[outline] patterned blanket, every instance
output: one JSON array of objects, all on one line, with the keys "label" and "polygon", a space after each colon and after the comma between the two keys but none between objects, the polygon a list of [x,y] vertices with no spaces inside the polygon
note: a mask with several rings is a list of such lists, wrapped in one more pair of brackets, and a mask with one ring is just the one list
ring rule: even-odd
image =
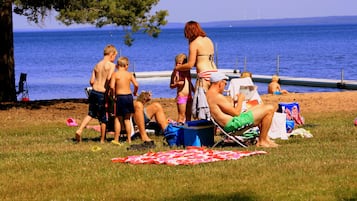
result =
[{"label": "patterned blanket", "polygon": [[113,162],[127,163],[136,164],[155,164],[178,165],[195,165],[201,163],[205,163],[226,160],[236,160],[246,156],[249,156],[261,154],[265,154],[268,152],[262,151],[225,151],[211,150],[206,148],[196,147],[188,147],[184,150],[173,150],[162,152],[149,152],[145,154],[141,155],[137,155],[120,158],[114,158],[110,160]]}]

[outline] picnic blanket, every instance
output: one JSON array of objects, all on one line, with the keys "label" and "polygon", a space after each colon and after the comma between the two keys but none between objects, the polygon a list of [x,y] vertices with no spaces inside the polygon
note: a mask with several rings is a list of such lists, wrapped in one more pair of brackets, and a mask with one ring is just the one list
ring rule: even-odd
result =
[{"label": "picnic blanket", "polygon": [[155,164],[178,165],[195,165],[201,163],[205,163],[218,161],[229,160],[235,160],[239,159],[243,157],[268,153],[264,151],[225,151],[211,150],[206,148],[200,147],[188,147],[184,150],[172,150],[161,152],[149,152],[142,155],[137,155],[111,159],[112,162],[128,163],[135,164]]}]

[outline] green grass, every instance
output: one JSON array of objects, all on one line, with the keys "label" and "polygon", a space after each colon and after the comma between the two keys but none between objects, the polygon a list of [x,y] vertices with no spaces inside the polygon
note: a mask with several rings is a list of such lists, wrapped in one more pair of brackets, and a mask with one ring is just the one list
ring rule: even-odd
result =
[{"label": "green grass", "polygon": [[[100,135],[96,131],[86,130],[82,135],[89,140],[79,144],[74,144],[72,140],[75,128],[67,127],[61,123],[51,123],[43,125],[21,126],[14,128],[7,128],[0,131],[0,200],[163,200],[274,200],[357,200],[357,127],[352,126],[356,113],[344,113],[304,115],[308,124],[303,128],[310,130],[314,137],[309,139],[295,137],[288,140],[276,140],[281,146],[277,148],[265,149],[269,154],[243,158],[235,161],[225,161],[188,166],[146,165],[135,165],[110,162],[112,158],[143,153],[138,151],[127,151],[125,146],[119,147],[107,143],[103,145],[94,140]],[[155,151],[168,150],[162,144],[162,137],[154,137],[158,146]],[[225,147],[224,150],[245,150],[238,147]],[[91,151],[93,146],[100,146],[102,150],[95,152]],[[256,150],[253,145],[248,150]],[[139,139],[133,143],[140,143]]]}]

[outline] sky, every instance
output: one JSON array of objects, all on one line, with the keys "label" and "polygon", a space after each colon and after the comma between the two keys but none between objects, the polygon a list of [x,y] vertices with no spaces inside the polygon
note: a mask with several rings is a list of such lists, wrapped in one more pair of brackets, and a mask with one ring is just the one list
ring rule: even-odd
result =
[{"label": "sky", "polygon": [[[310,17],[341,16],[357,16],[357,0],[219,0],[161,0],[153,10],[168,10],[169,14],[167,18],[169,23],[179,22],[183,23],[190,20],[194,20],[200,22],[224,21],[229,20],[244,20],[267,19],[299,18]],[[14,30],[39,30],[83,27],[85,25],[72,25],[68,27],[55,20],[54,14],[51,16],[46,18],[45,24],[40,26],[33,24],[29,24],[25,18],[15,14],[13,15],[14,25]]]}]

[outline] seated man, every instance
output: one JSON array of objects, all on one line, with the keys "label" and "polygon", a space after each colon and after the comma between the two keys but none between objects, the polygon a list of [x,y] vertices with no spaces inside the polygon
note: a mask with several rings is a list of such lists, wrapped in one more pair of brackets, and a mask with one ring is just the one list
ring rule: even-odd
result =
[{"label": "seated man", "polygon": [[135,123],[138,127],[140,135],[144,145],[154,144],[153,142],[148,136],[146,132],[146,126],[149,125],[150,120],[151,120],[154,116],[156,121],[159,125],[162,132],[167,127],[168,123],[166,116],[160,103],[156,102],[154,102],[149,105],[148,104],[145,108],[145,104],[149,102],[151,99],[151,93],[149,92],[141,92],[140,94],[134,102],[134,119]]},{"label": "seated man", "polygon": [[224,126],[224,131],[231,132],[245,127],[258,126],[260,130],[259,138],[256,146],[267,147],[275,147],[279,146],[276,143],[269,139],[268,134],[272,120],[275,109],[272,105],[264,104],[263,103],[252,107],[248,110],[244,112],[241,112],[242,104],[245,98],[243,94],[237,94],[237,104],[234,104],[222,94],[227,83],[228,77],[224,74],[220,72],[216,72],[211,74],[211,85],[206,94],[207,100],[211,114],[211,115],[218,124]]}]

